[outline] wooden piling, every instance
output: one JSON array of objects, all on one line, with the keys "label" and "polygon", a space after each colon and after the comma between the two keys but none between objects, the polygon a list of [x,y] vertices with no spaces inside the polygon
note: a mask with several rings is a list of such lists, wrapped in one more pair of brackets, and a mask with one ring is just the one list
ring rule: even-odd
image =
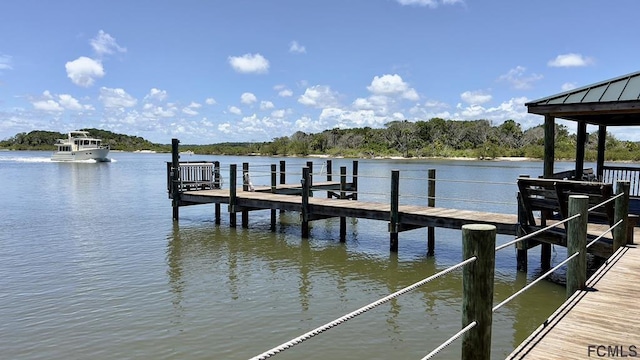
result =
[{"label": "wooden piling", "polygon": [[172,141],[172,153],[171,186],[172,199],[173,215],[173,220],[178,222],[179,218],[179,213],[180,193],[179,184],[180,178],[179,155],[179,140],[174,138]]},{"label": "wooden piling", "polygon": [[[527,272],[528,264],[528,240],[523,240],[516,243],[516,249],[517,271]],[[525,234],[523,230],[522,225],[528,224],[528,217],[527,212],[524,206],[520,192],[517,195],[517,216],[518,222],[516,230],[516,236],[517,238],[521,237]]]},{"label": "wooden piling", "polygon": [[[220,164],[220,161],[214,161],[214,172],[213,176],[214,182],[214,188],[216,189],[220,189],[221,187]],[[221,208],[220,203],[215,203],[214,206],[215,219],[215,223],[216,225],[220,225],[221,221]]]},{"label": "wooden piling", "polygon": [[390,221],[389,225],[390,241],[390,251],[394,252],[398,252],[398,242],[399,208],[399,170],[392,170],[391,178],[390,205]]},{"label": "wooden piling", "polygon": [[[327,182],[331,182],[332,180],[332,160],[328,159],[329,160],[326,160],[327,171],[326,176],[326,180]],[[332,193],[331,191],[327,191],[327,198],[332,198]]]},{"label": "wooden piling", "polygon": [[353,190],[352,196],[352,200],[355,200],[354,201],[358,199],[358,164],[359,164],[357,160],[352,161],[352,192]]},{"label": "wooden piling", "polygon": [[[249,163],[246,162],[241,165],[243,165],[242,176],[242,191],[249,191]],[[242,209],[241,212],[241,223],[242,228],[248,228],[248,215],[249,213],[247,209]]]},{"label": "wooden piling", "polygon": [[[342,166],[340,169],[340,192],[339,196],[341,200],[346,198],[345,188],[346,190],[346,167]],[[340,242],[346,242],[346,217],[342,216],[340,219]]]},{"label": "wooden piling", "polygon": [[[271,168],[271,193],[275,193],[277,185],[276,186],[277,176],[277,165],[272,163]],[[275,232],[276,228],[276,209],[271,209],[270,212],[270,230]]]},{"label": "wooden piling", "polygon": [[[286,184],[286,164],[285,160],[281,160],[279,163],[280,168],[280,172],[279,183],[282,185]],[[280,209],[280,214],[282,214],[286,211],[284,209]]]},{"label": "wooden piling", "polygon": [[236,190],[237,182],[237,164],[230,164],[230,182],[229,208],[228,206],[230,217],[230,227],[236,228],[237,216],[236,218],[237,196]]},{"label": "wooden piling", "polygon": [[[428,190],[427,188],[428,195],[427,207],[435,207],[435,203],[436,183],[435,179],[436,175],[436,169],[428,169]],[[427,240],[428,244],[427,249],[427,256],[434,256],[435,244],[435,227],[428,227],[427,232]]]},{"label": "wooden piling", "polygon": [[302,189],[302,205],[301,209],[302,231],[302,238],[308,238],[310,233],[309,228],[309,206],[310,184],[310,170],[307,166],[303,168]]},{"label": "wooden piling", "polygon": [[308,161],[307,160],[306,165],[309,169],[309,187],[312,188],[313,186],[313,163],[312,161]]},{"label": "wooden piling", "polygon": [[462,336],[462,360],[489,360],[491,356],[491,342],[492,314],[494,290],[496,226],[484,224],[470,224],[462,226],[463,258],[466,259],[476,256],[477,260],[463,267],[462,323],[462,327],[465,327],[475,320],[478,324]]},{"label": "wooden piling", "polygon": [[585,195],[570,195],[568,203],[568,216],[570,217],[580,213],[580,216],[567,222],[567,256],[571,256],[575,253],[580,252],[577,256],[567,263],[566,286],[566,294],[567,300],[575,291],[584,289],[586,280],[586,243],[588,216],[589,197]]},{"label": "wooden piling", "polygon": [[616,193],[619,194],[623,193],[625,194],[615,200],[614,220],[614,224],[621,220],[623,222],[613,230],[613,250],[614,252],[619,248],[626,245],[628,233],[627,229],[628,223],[629,196],[630,186],[630,182],[627,180],[618,180],[616,186]]}]

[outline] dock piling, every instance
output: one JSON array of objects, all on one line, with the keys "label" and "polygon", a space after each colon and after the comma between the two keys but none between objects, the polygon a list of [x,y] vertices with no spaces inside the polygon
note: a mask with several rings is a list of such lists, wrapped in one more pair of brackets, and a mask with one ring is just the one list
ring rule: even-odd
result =
[{"label": "dock piling", "polygon": [[[346,190],[346,166],[341,166],[340,169],[340,199],[345,199],[346,197],[345,188]],[[342,216],[340,218],[340,242],[346,242],[346,217]]]},{"label": "dock piling", "polygon": [[469,224],[462,226],[463,256],[465,260],[474,256],[478,257],[473,263],[465,265],[463,269],[462,325],[464,328],[475,320],[478,324],[472,329],[464,334],[462,338],[462,360],[489,360],[491,356],[491,338],[494,289],[496,226],[486,224]]},{"label": "dock piling", "polygon": [[236,214],[237,200],[236,186],[237,186],[237,164],[230,164],[230,182],[229,187],[230,185],[229,205],[230,223],[230,227],[235,228],[237,220]]},{"label": "dock piling", "polygon": [[301,208],[302,232],[302,238],[308,238],[310,233],[309,228],[309,206],[310,184],[310,167],[305,167],[303,168],[302,188],[302,204]]},{"label": "dock piling", "polygon": [[621,224],[613,230],[613,250],[614,252],[619,248],[627,244],[627,236],[628,232],[627,230],[628,218],[629,200],[630,182],[627,180],[622,181],[617,181],[616,188],[616,193],[619,194],[623,193],[625,194],[615,200],[614,223],[622,220]]},{"label": "dock piling", "polygon": [[[429,169],[428,172],[428,202],[427,207],[435,207],[435,191],[436,183],[435,179],[436,175],[436,169]],[[428,227],[427,232],[428,241],[427,252],[427,256],[434,256],[435,248],[435,227]]]},{"label": "dock piling", "polygon": [[579,251],[579,255],[567,263],[566,286],[566,294],[567,300],[575,291],[584,289],[586,281],[586,241],[587,233],[588,213],[589,197],[585,195],[570,195],[568,205],[569,217],[580,214],[580,216],[567,222],[567,256],[570,256]]},{"label": "dock piling", "polygon": [[399,170],[392,170],[391,178],[390,205],[390,221],[389,225],[390,241],[390,251],[394,252],[398,252],[398,239],[399,211]]},{"label": "dock piling", "polygon": [[174,138],[172,141],[172,153],[171,186],[172,199],[173,215],[173,221],[179,221],[179,215],[180,193],[178,185],[180,177],[179,154],[179,140]]}]

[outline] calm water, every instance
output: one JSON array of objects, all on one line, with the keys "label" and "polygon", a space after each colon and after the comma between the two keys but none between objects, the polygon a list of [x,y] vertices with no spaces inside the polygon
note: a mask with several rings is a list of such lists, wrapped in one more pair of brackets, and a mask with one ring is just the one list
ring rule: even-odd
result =
[{"label": "calm water", "polygon": [[[347,244],[339,243],[339,220],[314,221],[310,240],[301,240],[298,213],[281,213],[276,233],[269,232],[269,211],[251,212],[249,229],[229,229],[226,213],[219,227],[213,223],[213,204],[181,208],[179,225],[171,220],[171,202],[167,199],[165,170],[171,154],[112,153],[110,163],[50,163],[48,152],[0,152],[0,191],[2,195],[0,246],[0,348],[5,359],[247,359],[461,261],[460,231],[436,229],[436,257],[426,258],[426,229],[401,233],[399,254],[390,254],[386,222],[347,219]],[[461,328],[461,273],[455,272],[375,309],[275,357],[285,359],[335,359],[392,358],[420,359]],[[364,201],[387,201],[390,169],[401,169],[401,203],[426,203],[426,170],[437,168],[437,206],[515,213],[515,178],[521,174],[540,175],[542,162],[411,161],[360,160],[360,199]],[[504,358],[564,301],[564,286],[545,281],[498,311],[493,318],[493,358]],[[516,273],[515,250],[510,247],[497,254],[495,302],[510,296],[539,273],[539,249],[530,250],[529,273]],[[281,160],[262,157],[211,157],[194,155],[191,159],[221,161],[225,174],[229,164],[250,161],[253,185],[268,184],[267,165]],[[459,358],[459,340],[439,355],[440,359]],[[306,159],[287,159],[288,169],[298,174]],[[343,165],[351,169],[351,160],[334,160],[334,173]],[[562,248],[553,250],[554,264],[566,258]],[[314,171],[319,172],[324,160],[314,159]],[[287,182],[299,182],[300,175],[290,174]],[[469,180],[508,184],[484,184],[460,181]],[[500,236],[499,244],[512,238]],[[557,164],[563,170],[571,164]]]}]

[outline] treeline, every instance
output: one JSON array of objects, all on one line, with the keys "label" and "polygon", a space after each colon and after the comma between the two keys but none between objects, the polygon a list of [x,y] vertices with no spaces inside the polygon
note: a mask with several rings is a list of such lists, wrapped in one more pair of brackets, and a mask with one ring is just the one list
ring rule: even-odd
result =
[{"label": "treeline", "polygon": [[[235,146],[231,144],[194,147],[189,147],[193,152],[211,154],[230,154],[295,155],[324,154],[334,156],[357,157],[401,156],[406,157],[462,157],[484,159],[490,159],[500,157],[526,157],[542,159],[544,155],[544,127],[540,125],[523,131],[521,125],[510,119],[498,126],[492,126],[489,120],[459,121],[434,118],[427,121],[410,122],[405,120],[387,123],[384,128],[373,128],[333,129],[314,134],[297,132],[290,136],[275,138],[271,142],[246,144],[242,146]],[[616,140],[609,132],[606,139],[606,161],[640,161],[640,143]],[[570,134],[566,126],[556,124],[556,134],[555,153],[558,159],[574,159],[577,139],[576,134]],[[595,161],[597,156],[598,132],[589,135],[585,150],[585,161]]]},{"label": "treeline", "polygon": [[[462,157],[484,159],[512,156],[536,158],[542,159],[544,154],[544,129],[542,125],[525,130],[513,120],[508,120],[498,126],[494,126],[487,120],[460,121],[434,118],[427,121],[395,121],[386,124],[384,128],[372,128],[332,129],[317,133],[296,132],[290,136],[276,138],[269,142],[253,143],[226,143],[206,145],[181,144],[180,151],[190,150],[198,154],[301,156],[313,154],[362,158],[394,156],[415,157]],[[114,150],[132,151],[146,149],[161,152],[170,152],[172,146],[165,144],[154,144],[140,137],[124,135],[97,129],[84,129],[95,137],[100,138]],[[57,139],[65,138],[66,134],[44,131],[17,134],[12,138],[0,142],[0,147],[18,150],[52,150]],[[606,140],[606,161],[640,161],[640,143],[618,140],[608,133]],[[566,126],[556,124],[556,136],[555,153],[557,159],[574,159],[577,139],[576,134],[570,134]],[[597,154],[598,132],[589,135],[585,150],[585,161],[595,161]]]},{"label": "treeline", "polygon": [[[0,148],[6,148],[14,150],[55,150],[55,145],[58,139],[66,139],[68,135],[65,133],[35,130],[28,133],[19,133],[13,137],[0,142]],[[159,151],[170,151],[170,146],[153,143],[140,137],[119,134],[104,130],[90,128],[80,130],[88,131],[91,137],[98,138],[102,140],[103,145],[110,145],[111,150],[132,151],[144,149]]]}]

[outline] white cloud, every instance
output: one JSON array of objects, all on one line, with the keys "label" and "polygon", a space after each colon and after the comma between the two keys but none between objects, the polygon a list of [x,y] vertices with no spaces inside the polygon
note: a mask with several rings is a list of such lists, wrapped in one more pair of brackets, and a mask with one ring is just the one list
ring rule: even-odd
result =
[{"label": "white cloud", "polygon": [[66,109],[79,111],[84,109],[84,108],[77,99],[74,98],[70,95],[66,94],[62,94],[60,95],[59,96],[59,101],[60,105],[64,107]]},{"label": "white cloud", "polygon": [[292,53],[306,53],[306,50],[305,46],[300,45],[297,41],[293,41],[290,43],[289,52]]},{"label": "white cloud", "polygon": [[526,68],[521,66],[517,66],[517,67],[509,70],[506,74],[502,75],[498,78],[498,81],[504,81],[509,83],[516,89],[522,90],[529,89],[533,86],[533,83],[542,79],[544,76],[536,74],[526,75]]},{"label": "white cloud", "polygon": [[240,109],[237,107],[233,106],[229,106],[228,109],[229,112],[236,115],[241,115],[242,113],[241,109]]},{"label": "white cloud", "polygon": [[7,55],[0,55],[0,71],[3,70],[10,70],[12,69],[11,62],[12,57]]},{"label": "white cloud", "polygon": [[134,106],[137,104],[137,100],[130,95],[124,90],[120,88],[111,88],[101,87],[99,98],[100,100],[106,108],[129,108]]},{"label": "white cloud", "polygon": [[337,95],[331,90],[329,86],[321,85],[317,85],[306,89],[304,94],[299,97],[298,102],[304,105],[313,107],[320,108],[331,106],[335,106],[337,103]]},{"label": "white cloud", "polygon": [[578,86],[574,83],[563,83],[561,87],[562,91],[569,91],[574,89]]},{"label": "white cloud", "polygon": [[198,115],[199,113],[195,110],[200,108],[203,106],[200,104],[195,102],[191,102],[190,104],[182,109],[182,112],[188,115],[193,116]]},{"label": "white cloud", "polygon": [[106,33],[102,30],[100,30],[96,37],[90,40],[90,43],[96,54],[100,57],[104,55],[111,54],[115,52],[126,52],[127,49],[118,45],[115,39],[110,35]]},{"label": "white cloud", "polygon": [[257,97],[252,93],[246,92],[241,95],[241,103],[246,104],[252,104],[256,102],[257,101]]},{"label": "white cloud", "polygon": [[218,125],[218,129],[219,131],[224,133],[227,134],[231,133],[231,124],[227,123],[223,123],[223,124]]},{"label": "white cloud", "polygon": [[48,100],[44,99],[46,100],[40,100],[32,102],[32,106],[33,105],[35,109],[44,111],[53,112],[62,112],[64,109],[59,103],[53,100],[49,99]]},{"label": "white cloud", "polygon": [[102,78],[105,74],[103,66],[100,62],[90,58],[82,56],[75,60],[66,63],[65,66],[67,75],[74,84],[84,87],[88,87],[92,86],[97,78]]},{"label": "white cloud", "polygon": [[280,91],[279,90],[278,96],[283,97],[289,97],[293,96],[293,92],[289,89],[284,89]]},{"label": "white cloud", "polygon": [[270,101],[261,101],[260,105],[260,109],[263,110],[273,109],[276,106]]},{"label": "white cloud", "polygon": [[546,64],[551,67],[582,67],[591,65],[595,62],[592,58],[586,57],[580,54],[571,53],[559,55],[554,59],[551,60]]},{"label": "white cloud", "polygon": [[240,73],[267,73],[270,65],[268,60],[259,54],[244,54],[246,55],[236,57],[230,56],[228,59],[230,64],[234,70]]},{"label": "white cloud", "polygon": [[166,91],[154,88],[153,87],[145,97],[144,100],[147,101],[163,101],[167,99],[168,95]]},{"label": "white cloud", "polygon": [[402,77],[396,74],[390,75],[389,73],[382,76],[375,76],[371,83],[367,88],[371,92],[376,95],[397,96],[413,101],[417,101],[419,97],[416,91],[407,84],[402,78]]},{"label": "white cloud", "polygon": [[209,105],[216,105],[217,103],[215,99],[213,98],[207,98],[205,101],[206,104]]},{"label": "white cloud", "polygon": [[463,101],[469,104],[482,104],[491,101],[492,97],[490,94],[486,94],[482,91],[478,90],[479,91],[467,91],[461,94],[460,96]]},{"label": "white cloud", "polygon": [[68,94],[53,95],[48,91],[44,91],[40,99],[37,99],[31,102],[35,109],[45,111],[61,112],[65,110],[77,111],[90,110],[94,110],[93,105],[83,105],[75,98]]},{"label": "white cloud", "polygon": [[439,0],[441,1],[435,0],[396,0],[400,5],[407,6],[418,6],[434,8],[438,7],[439,4],[448,5],[460,4],[464,4],[464,0]]}]

